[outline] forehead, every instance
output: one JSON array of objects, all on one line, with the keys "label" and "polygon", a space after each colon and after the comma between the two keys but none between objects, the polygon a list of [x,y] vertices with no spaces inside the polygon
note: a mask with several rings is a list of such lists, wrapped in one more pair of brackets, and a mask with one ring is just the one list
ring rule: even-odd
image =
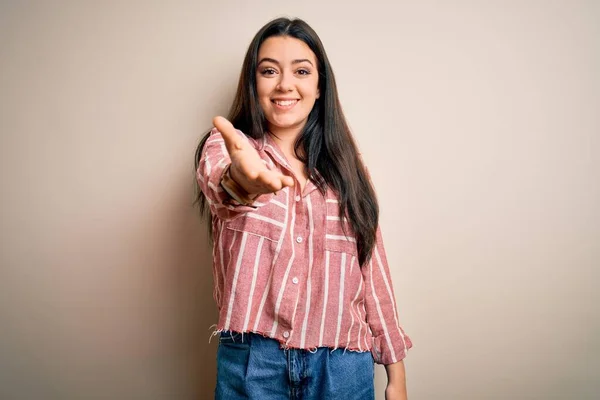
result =
[{"label": "forehead", "polygon": [[316,56],[306,43],[298,39],[287,36],[275,36],[267,39],[262,43],[259,49],[258,56],[259,61],[264,58],[271,58],[276,60],[283,64],[290,63],[295,60],[308,59],[316,66]]}]

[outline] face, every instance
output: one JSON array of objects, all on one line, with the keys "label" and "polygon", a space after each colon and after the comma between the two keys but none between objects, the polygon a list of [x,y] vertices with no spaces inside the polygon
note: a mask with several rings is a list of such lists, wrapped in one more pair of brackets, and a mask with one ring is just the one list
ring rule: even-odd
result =
[{"label": "face", "polygon": [[289,133],[299,133],[306,123],[309,114],[319,96],[317,61],[315,55],[309,47],[301,40],[285,36],[268,37],[259,48],[257,73],[257,90],[259,101],[268,122],[268,127],[274,135]]}]

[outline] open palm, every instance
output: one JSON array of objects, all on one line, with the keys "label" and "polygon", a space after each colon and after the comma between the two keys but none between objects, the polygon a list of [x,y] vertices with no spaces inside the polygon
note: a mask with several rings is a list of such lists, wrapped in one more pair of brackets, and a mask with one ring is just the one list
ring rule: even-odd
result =
[{"label": "open palm", "polygon": [[270,170],[263,159],[261,159],[258,153],[250,143],[242,138],[236,131],[232,124],[225,118],[218,116],[213,119],[213,124],[221,133],[231,160],[230,174],[232,179],[245,189],[251,195],[262,194],[275,192],[287,186],[294,186],[294,181],[292,177],[283,175],[282,173],[276,170]]}]

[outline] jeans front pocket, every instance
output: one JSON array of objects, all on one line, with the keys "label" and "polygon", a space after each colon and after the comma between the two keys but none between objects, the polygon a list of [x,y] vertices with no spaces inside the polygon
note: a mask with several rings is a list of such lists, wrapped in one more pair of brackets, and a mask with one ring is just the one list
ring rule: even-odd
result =
[{"label": "jeans front pocket", "polygon": [[221,344],[249,344],[249,340],[250,334],[248,333],[243,334],[239,332],[233,331],[220,331],[219,342]]},{"label": "jeans front pocket", "polygon": [[246,378],[250,353],[249,335],[244,333],[242,341],[242,334],[234,331],[221,332],[219,339],[219,345],[217,353],[217,383],[215,391],[215,399],[230,399],[247,398],[246,393]]}]

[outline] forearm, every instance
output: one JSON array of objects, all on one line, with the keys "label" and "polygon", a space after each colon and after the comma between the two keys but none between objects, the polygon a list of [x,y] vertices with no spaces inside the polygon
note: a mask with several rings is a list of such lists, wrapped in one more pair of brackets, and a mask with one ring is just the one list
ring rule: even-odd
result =
[{"label": "forearm", "polygon": [[[400,399],[404,400],[407,399],[406,381],[405,372],[405,368],[403,360],[392,364],[385,365],[388,381],[386,392],[386,398]],[[389,394],[388,392],[394,392]]]}]

